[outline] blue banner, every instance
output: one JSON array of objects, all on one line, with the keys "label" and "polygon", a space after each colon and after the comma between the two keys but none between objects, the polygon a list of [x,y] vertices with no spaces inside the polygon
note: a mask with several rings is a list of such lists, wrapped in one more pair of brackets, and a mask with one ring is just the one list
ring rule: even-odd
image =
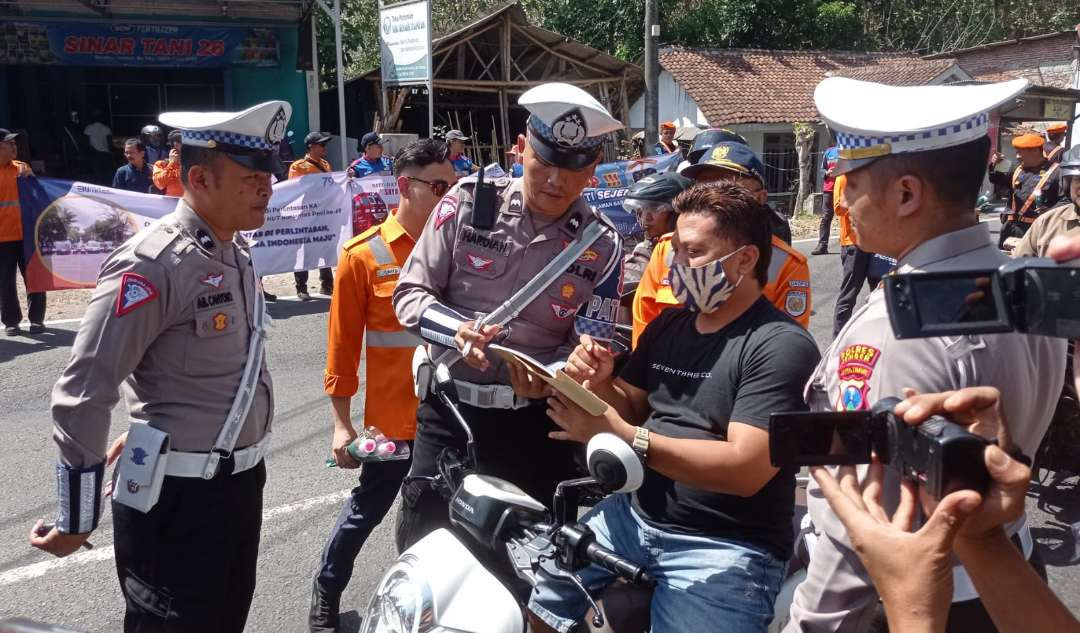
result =
[{"label": "blue banner", "polygon": [[640,159],[605,163],[597,166],[591,186],[599,188],[628,187],[643,178],[651,174],[674,170],[683,159],[681,152],[677,152],[661,156],[650,156]]},{"label": "blue banner", "polygon": [[628,240],[636,241],[641,239],[642,230],[635,217],[624,209],[623,204],[628,190],[627,186],[617,188],[588,188],[582,191],[582,197],[585,202],[605,215],[612,222],[623,237]]},{"label": "blue banner", "polygon": [[280,55],[278,39],[274,30],[268,28],[226,27],[150,24],[1,21],[0,26],[0,64],[25,64],[78,66],[181,67],[215,68],[240,66],[275,67],[279,65]]}]

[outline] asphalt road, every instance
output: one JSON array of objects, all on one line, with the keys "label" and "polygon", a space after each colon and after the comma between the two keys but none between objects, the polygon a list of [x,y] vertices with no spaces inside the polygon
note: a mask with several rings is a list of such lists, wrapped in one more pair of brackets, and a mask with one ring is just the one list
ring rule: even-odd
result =
[{"label": "asphalt road", "polygon": [[[54,514],[53,466],[55,454],[48,411],[49,392],[67,360],[77,323],[55,325],[47,335],[0,340],[0,393],[4,394],[0,420],[0,479],[7,485],[0,506],[0,618],[19,616],[63,625],[79,631],[109,632],[122,630],[122,601],[111,556],[111,520],[107,513],[91,540],[95,548],[58,561],[26,545],[27,534],[35,519]],[[284,300],[269,306],[275,320],[269,345],[269,362],[275,381],[277,404],[274,444],[268,467],[258,584],[249,621],[248,631],[300,631],[305,629],[311,582],[322,547],[348,489],[356,483],[352,473],[324,467],[331,430],[328,402],[322,391],[327,301],[318,299],[307,304]],[[1047,562],[1052,586],[1076,613],[1080,611],[1080,560],[1076,536],[1068,526],[1080,522],[1080,492],[1073,477],[1071,485],[1039,490],[1041,498],[1031,500],[1036,536]],[[355,575],[342,601],[344,631],[355,631],[374,584],[393,556],[392,517],[373,534],[357,562]],[[814,312],[810,328],[823,350],[831,339],[831,316],[840,274],[835,242],[832,255],[811,257]],[[124,428],[122,415],[114,411],[114,436]],[[806,253],[813,243],[796,244]]]}]

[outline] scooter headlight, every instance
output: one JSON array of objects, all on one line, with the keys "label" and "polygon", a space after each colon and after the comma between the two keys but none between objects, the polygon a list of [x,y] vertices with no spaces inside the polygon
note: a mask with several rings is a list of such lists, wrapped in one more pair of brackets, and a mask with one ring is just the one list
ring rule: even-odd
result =
[{"label": "scooter headlight", "polygon": [[369,604],[363,623],[362,633],[421,633],[431,628],[434,623],[434,613],[429,589],[422,579],[413,578],[407,559],[394,564],[383,577]]}]

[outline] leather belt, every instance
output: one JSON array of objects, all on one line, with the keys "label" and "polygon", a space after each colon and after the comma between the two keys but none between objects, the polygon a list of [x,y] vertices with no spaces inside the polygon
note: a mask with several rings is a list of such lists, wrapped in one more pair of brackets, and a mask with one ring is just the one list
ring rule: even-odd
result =
[{"label": "leather belt", "polygon": [[534,404],[531,400],[516,395],[511,387],[507,385],[495,384],[482,385],[454,379],[457,390],[459,400],[463,403],[479,408],[508,409],[520,409]]},{"label": "leather belt", "polygon": [[1032,224],[1037,218],[1024,215],[1019,216],[1015,214],[1006,214],[1006,221],[1018,221],[1022,223],[1028,224]]}]

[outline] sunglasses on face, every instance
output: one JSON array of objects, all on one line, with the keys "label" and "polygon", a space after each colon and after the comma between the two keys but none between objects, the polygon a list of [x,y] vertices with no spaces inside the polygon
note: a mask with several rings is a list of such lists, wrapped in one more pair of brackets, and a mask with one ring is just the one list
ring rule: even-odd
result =
[{"label": "sunglasses on face", "polygon": [[432,193],[434,195],[438,197],[445,195],[450,187],[450,184],[445,181],[441,180],[427,181],[419,178],[411,177],[406,177],[410,180],[422,183],[428,186]]}]

